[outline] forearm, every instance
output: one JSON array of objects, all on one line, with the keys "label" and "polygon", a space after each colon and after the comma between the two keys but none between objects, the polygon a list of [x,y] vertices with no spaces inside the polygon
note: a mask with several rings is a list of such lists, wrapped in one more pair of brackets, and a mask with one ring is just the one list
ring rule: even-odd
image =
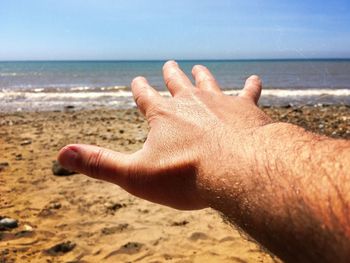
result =
[{"label": "forearm", "polygon": [[[235,172],[226,183],[232,187],[221,186],[221,191],[217,191],[212,201],[212,207],[224,213],[232,223],[237,225],[270,250],[285,260],[293,262],[334,261],[338,257],[338,261],[345,260],[350,252],[350,222],[348,208],[350,201],[350,170],[349,141],[335,140],[310,133],[294,125],[277,123],[268,125],[258,130],[255,139],[256,150],[254,156],[250,161],[256,164],[249,169],[242,171],[241,175]],[[245,151],[247,155],[252,156],[249,152]],[[216,182],[218,187],[220,183]]]}]

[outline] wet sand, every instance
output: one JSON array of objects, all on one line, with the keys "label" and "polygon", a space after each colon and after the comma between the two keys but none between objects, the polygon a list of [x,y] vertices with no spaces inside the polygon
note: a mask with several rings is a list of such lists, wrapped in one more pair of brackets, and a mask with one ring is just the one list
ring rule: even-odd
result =
[{"label": "wet sand", "polygon": [[[18,227],[13,229],[0,230],[0,262],[272,262],[277,261],[264,252],[254,243],[246,240],[234,229],[225,223],[216,212],[210,209],[188,212],[179,211],[135,198],[116,186],[108,183],[95,180],[79,174],[68,176],[54,176],[50,170],[60,147],[70,143],[80,143],[95,144],[124,152],[131,152],[140,148],[147,135],[147,125],[142,117],[135,109],[125,110],[115,110],[105,109],[75,112],[73,108],[62,112],[20,113],[0,114],[0,216],[18,220]],[[340,138],[350,138],[350,108],[345,106],[285,108],[264,108],[274,119],[298,124],[312,131]]]}]

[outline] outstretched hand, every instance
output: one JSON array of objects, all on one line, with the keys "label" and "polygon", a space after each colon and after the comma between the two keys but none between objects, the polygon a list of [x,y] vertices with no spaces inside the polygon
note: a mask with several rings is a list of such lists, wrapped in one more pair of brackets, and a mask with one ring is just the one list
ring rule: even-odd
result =
[{"label": "outstretched hand", "polygon": [[132,83],[132,91],[137,105],[148,121],[150,129],[146,142],[140,150],[132,154],[124,154],[90,145],[68,145],[60,151],[58,158],[63,166],[90,176],[117,184],[132,194],[145,199],[179,209],[197,209],[211,207],[223,213],[232,222],[237,225],[261,244],[287,262],[348,262],[350,242],[349,204],[350,180],[349,154],[350,144],[345,140],[335,140],[308,132],[297,126],[286,123],[272,123],[271,119],[256,106],[261,92],[261,80],[255,76],[248,78],[242,91],[239,96],[228,96],[223,93],[208,69],[202,66],[195,66],[192,71],[195,81],[194,86],[173,60],[164,65],[163,72],[166,85],[172,95],[172,98],[164,98],[150,86],[144,77],[136,77]]},{"label": "outstretched hand", "polygon": [[[271,122],[270,118],[260,110],[257,106],[261,91],[261,82],[258,76],[252,76],[248,78],[240,95],[236,97],[228,96],[223,93],[209,70],[203,66],[197,65],[191,70],[195,80],[194,86],[175,61],[169,61],[164,65],[163,70],[165,83],[171,94],[171,98],[162,97],[157,91],[150,86],[145,78],[137,77],[132,82],[132,90],[135,101],[139,109],[145,116],[150,126],[150,130],[146,141],[140,150],[132,154],[124,154],[95,146],[75,144],[64,147],[59,153],[58,160],[65,167],[82,173],[95,178],[104,180],[117,184],[132,194],[145,199],[179,209],[201,209],[211,205],[211,200],[224,184],[227,179],[242,178],[248,171],[252,172],[255,157],[252,149],[257,140],[254,136],[256,130]],[[230,165],[230,175],[224,168]]]}]

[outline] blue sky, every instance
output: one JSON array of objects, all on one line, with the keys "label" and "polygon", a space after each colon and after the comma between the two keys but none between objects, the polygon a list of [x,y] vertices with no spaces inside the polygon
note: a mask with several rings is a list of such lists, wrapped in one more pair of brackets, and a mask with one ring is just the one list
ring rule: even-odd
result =
[{"label": "blue sky", "polygon": [[42,60],[81,59],[230,59],[285,58],[341,58],[350,57],[350,0],[341,1],[277,0],[244,1],[238,0],[179,0],[175,1],[157,0],[8,0],[0,0],[0,60]]}]

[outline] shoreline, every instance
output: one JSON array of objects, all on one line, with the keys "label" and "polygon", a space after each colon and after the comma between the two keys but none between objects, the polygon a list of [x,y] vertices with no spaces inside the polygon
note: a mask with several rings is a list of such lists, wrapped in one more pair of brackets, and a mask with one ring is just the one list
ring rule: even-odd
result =
[{"label": "shoreline", "polygon": [[[77,261],[82,262],[123,262],[127,261],[156,262],[231,262],[275,262],[272,258],[253,243],[241,237],[239,232],[223,222],[217,213],[210,209],[189,212],[179,211],[135,198],[116,186],[109,183],[98,181],[79,174],[63,177],[53,175],[51,169],[59,149],[68,143],[81,143],[94,144],[123,152],[133,152],[140,148],[146,138],[148,126],[144,119],[136,109],[118,110],[109,109],[87,110],[78,110],[69,107],[64,111],[0,113],[0,164],[8,163],[0,167],[0,216],[6,216],[18,220],[19,226],[11,230],[0,231],[0,260],[22,262],[42,261],[53,262]],[[309,130],[336,138],[350,139],[350,106],[261,107],[276,121],[284,121],[300,125]],[[50,249],[58,245],[62,245],[55,249]]]},{"label": "shoreline", "polygon": [[[288,104],[284,105],[260,105],[259,107],[269,115],[275,121],[287,122],[301,126],[307,130],[328,136],[339,138],[350,139],[350,104],[325,104],[319,103],[314,105],[305,104],[297,105]],[[35,118],[35,115],[39,116],[51,115],[64,116],[87,115],[99,112],[109,115],[115,112],[117,117],[112,117],[113,121],[121,117],[117,115],[125,114],[138,116],[135,122],[145,122],[144,118],[139,112],[135,104],[126,108],[113,108],[106,106],[102,106],[95,108],[78,108],[72,105],[68,105],[55,110],[29,111],[0,111],[0,127],[5,126],[9,123],[6,119],[16,118],[16,116],[22,118]],[[337,136],[331,134],[337,132]]]},{"label": "shoreline", "polygon": [[[136,107],[132,93],[129,89],[117,87],[119,88],[113,91],[103,90],[71,90],[66,92],[60,91],[33,91],[29,92],[25,91],[12,91],[0,92],[0,99],[2,102],[0,106],[0,114],[19,112],[34,112],[63,111],[67,108],[75,108],[75,110],[98,110],[108,108],[112,110],[125,109],[131,109]],[[336,106],[341,105],[350,106],[350,89],[263,89],[259,103],[262,107],[313,106],[318,106],[323,105],[327,106],[332,105]],[[222,91],[228,95],[235,96],[239,94],[240,90],[236,89]],[[160,91],[161,95],[166,97],[170,96],[169,91]]]}]

